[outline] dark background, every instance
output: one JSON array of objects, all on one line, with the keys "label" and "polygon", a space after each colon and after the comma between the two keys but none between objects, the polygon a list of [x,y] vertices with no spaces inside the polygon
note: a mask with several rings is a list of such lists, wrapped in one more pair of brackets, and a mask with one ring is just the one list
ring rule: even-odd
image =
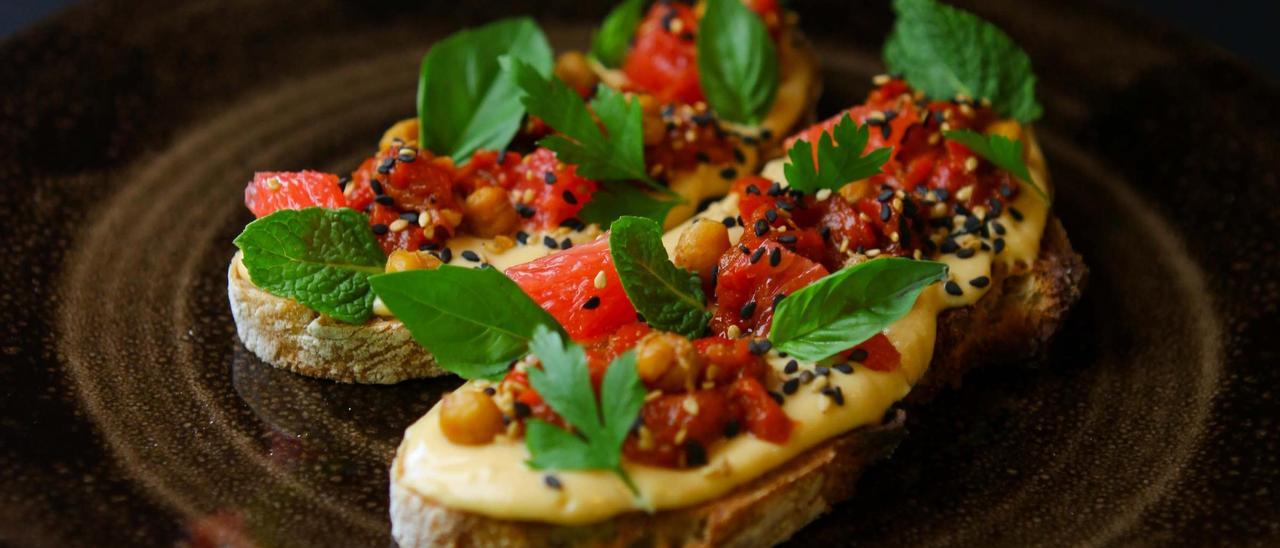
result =
[{"label": "dark background", "polygon": [[[1229,51],[1266,74],[1274,81],[1280,81],[1280,40],[1276,35],[1280,21],[1280,0],[1227,0],[1223,1],[1189,0],[1112,0],[1118,4],[1127,4],[1137,10],[1157,17],[1176,27],[1193,33]],[[4,0],[0,5],[0,40],[74,2],[67,0]]]}]

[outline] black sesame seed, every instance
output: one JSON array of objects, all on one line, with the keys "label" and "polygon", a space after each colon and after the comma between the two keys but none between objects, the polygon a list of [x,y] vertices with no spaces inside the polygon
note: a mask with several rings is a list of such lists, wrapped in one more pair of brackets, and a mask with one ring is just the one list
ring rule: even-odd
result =
[{"label": "black sesame seed", "polygon": [[523,402],[516,401],[513,405],[515,415],[517,419],[522,419],[529,416],[531,413],[531,407],[527,404]]},{"label": "black sesame seed", "polygon": [[999,192],[1002,197],[1008,198],[1012,195],[1013,191],[1012,187],[1008,185],[1000,185]]},{"label": "black sesame seed", "polygon": [[754,251],[751,255],[750,259],[750,263],[753,264],[757,263],[763,256],[766,250],[765,246],[761,246]]},{"label": "black sesame seed", "polygon": [[979,288],[983,288],[989,285],[990,279],[986,276],[980,276],[969,281],[969,285]]},{"label": "black sesame seed", "polygon": [[381,205],[388,206],[393,206],[395,203],[393,198],[384,194],[379,196],[375,197],[375,202]]},{"label": "black sesame seed", "polygon": [[761,191],[757,187],[753,185],[746,186],[745,192],[746,194],[759,195]]},{"label": "black sesame seed", "polygon": [[740,312],[740,317],[743,319],[749,319],[753,316],[755,312],[757,307],[757,303],[753,300],[748,302],[741,307]]},{"label": "black sesame seed", "polygon": [[705,125],[713,121],[714,119],[710,113],[704,112],[700,112],[691,116],[690,119],[692,122],[698,125]]},{"label": "black sesame seed", "polygon": [[797,243],[797,237],[794,235],[785,235],[777,237],[777,241],[780,243],[785,244],[793,244]]},{"label": "black sesame seed", "polygon": [[746,159],[745,155],[741,149],[735,147],[733,150],[733,155],[736,162],[741,163],[745,163]]},{"label": "black sesame seed", "polygon": [[555,239],[550,236],[544,236],[543,241],[543,245],[548,248],[553,249],[558,249],[558,244]]},{"label": "black sesame seed", "polygon": [[765,216],[766,220],[770,223],[776,222],[777,218],[778,218],[776,210],[772,209],[765,210]]},{"label": "black sesame seed", "polygon": [[865,361],[868,357],[868,352],[864,349],[856,348],[849,353],[849,359],[856,362],[861,362]]},{"label": "black sesame seed", "polygon": [[729,438],[733,438],[740,433],[741,425],[736,419],[731,419],[725,426],[723,432],[724,437]]},{"label": "black sesame seed", "polygon": [[515,209],[519,216],[523,218],[531,218],[535,214],[535,210],[531,207],[527,205],[522,203],[515,204]]},{"label": "black sesame seed", "polygon": [[734,228],[736,225],[736,219],[732,216],[727,216],[722,219],[722,224],[728,228]]},{"label": "black sesame seed", "polygon": [[789,375],[798,372],[799,363],[795,360],[789,360],[784,367],[784,373]]},{"label": "black sesame seed", "polygon": [[781,254],[781,248],[774,247],[770,252],[769,257],[769,264],[773,267],[777,267],[780,263],[782,257]]},{"label": "black sesame seed", "polygon": [[953,208],[956,215],[967,216],[971,213],[964,205],[960,203],[956,203]]},{"label": "black sesame seed", "polygon": [[720,177],[727,180],[731,180],[737,178],[737,170],[731,167],[727,167],[720,171]]},{"label": "black sesame seed", "polygon": [[557,179],[555,173],[551,171],[544,172],[544,180],[546,184],[552,184],[556,183]]},{"label": "black sesame seed", "polygon": [[705,152],[699,151],[695,153],[695,160],[700,163],[708,163],[710,160],[710,158]]},{"label": "black sesame seed", "polygon": [[424,243],[419,245],[418,250],[421,251],[434,251],[433,246],[433,245],[428,243]]},{"label": "black sesame seed", "polygon": [[382,184],[378,180],[374,179],[370,179],[370,186],[376,196],[380,196],[384,194],[384,188]]},{"label": "black sesame seed", "polygon": [[767,339],[762,338],[760,339],[754,339],[748,342],[748,350],[754,355],[763,355],[772,349],[772,343]]},{"label": "black sesame seed", "polygon": [[810,383],[814,380],[815,376],[813,372],[809,370],[805,370],[799,375],[798,379],[801,383],[806,385]]},{"label": "black sesame seed", "polygon": [[581,220],[575,217],[571,217],[559,223],[559,226],[569,228],[576,231],[580,231],[586,228],[586,224]]},{"label": "black sesame seed", "polygon": [[779,200],[774,203],[778,208],[787,211],[791,211],[795,209],[795,204],[781,200]]},{"label": "black sesame seed", "polygon": [[483,389],[483,392],[487,395],[492,396],[496,394],[496,389],[492,386],[488,386]]},{"label": "black sesame seed", "polygon": [[852,374],[854,370],[852,366],[848,363],[842,363],[838,363],[832,366],[836,370],[842,373],[847,374]]},{"label": "black sesame seed", "polygon": [[747,254],[751,253],[751,250],[747,246],[743,244],[739,244],[738,248],[741,253],[743,254]]},{"label": "black sesame seed", "polygon": [[563,200],[571,205],[575,205],[579,202],[576,197],[572,192],[566,190],[562,192],[562,196]]},{"label": "black sesame seed", "polygon": [[419,214],[414,212],[404,212],[399,215],[399,218],[405,220],[409,222],[415,222],[418,220]]},{"label": "black sesame seed", "polygon": [[830,374],[830,369],[825,366],[815,366],[814,370],[813,370],[816,375],[826,376]]},{"label": "black sesame seed", "polygon": [[776,197],[781,195],[785,192],[781,184],[775,181],[771,185],[767,193],[770,196]]},{"label": "black sesame seed", "polygon": [[820,235],[824,241],[829,240],[831,232],[831,227],[825,226],[819,231]]},{"label": "black sesame seed", "polygon": [[527,244],[529,236],[530,235],[526,232],[522,230],[516,232],[515,237],[516,241],[520,244],[523,245]]},{"label": "black sesame seed", "polygon": [[791,395],[795,393],[798,389],[799,385],[799,378],[792,378],[787,380],[783,383],[782,388],[783,393],[787,395]]},{"label": "black sesame seed", "polygon": [[992,221],[991,227],[996,234],[1002,236],[1006,234],[1006,229],[1002,223]]},{"label": "black sesame seed", "polygon": [[647,322],[645,318],[642,314],[637,312],[636,316],[637,322],[642,323],[647,323]]},{"label": "black sesame seed", "polygon": [[1024,217],[1022,213],[1016,208],[1011,206],[1008,210],[1012,218],[1017,221],[1022,221]]},{"label": "black sesame seed", "polygon": [[965,218],[964,225],[964,229],[969,232],[972,232],[978,229],[981,224],[980,220],[974,216],[970,215]]},{"label": "black sesame seed", "polygon": [[440,254],[440,258],[443,262],[448,263],[452,261],[453,255],[451,248],[446,247],[441,250]]},{"label": "black sesame seed", "polygon": [[338,184],[341,191],[345,191],[346,187],[351,181],[349,177],[343,176],[339,178]]},{"label": "black sesame seed", "polygon": [[772,299],[772,306],[776,308],[781,301],[786,297],[785,293],[780,292],[780,293],[774,295]]},{"label": "black sesame seed", "polygon": [[963,295],[963,290],[956,282],[952,281],[948,281],[944,284],[944,288],[947,293],[954,296],[959,296]]},{"label": "black sesame seed", "polygon": [[765,235],[769,231],[770,227],[768,223],[765,220],[761,219],[755,222],[754,227],[754,232],[756,236],[761,237]]},{"label": "black sesame seed", "polygon": [[980,249],[983,251],[989,251],[991,250],[991,246],[987,243],[985,242],[981,242],[980,245]]},{"label": "black sesame seed", "polygon": [[371,228],[372,232],[377,235],[383,235],[389,232],[389,227],[385,224],[378,223],[372,225]]},{"label": "black sesame seed", "polygon": [[883,140],[887,140],[890,139],[892,132],[892,128],[887,120],[880,127],[881,135]]},{"label": "black sesame seed", "polygon": [[406,147],[399,150],[396,157],[398,161],[405,163],[410,163],[416,160],[417,156],[416,150]]},{"label": "black sesame seed", "polygon": [[937,189],[933,192],[939,201],[945,201],[949,198],[949,193],[947,189]]},{"label": "black sesame seed", "polygon": [[389,157],[383,160],[376,169],[378,173],[386,174],[391,171],[395,163],[395,158]]},{"label": "black sesame seed", "polygon": [[461,252],[461,256],[466,260],[473,262],[480,262],[481,260],[479,256],[474,251],[470,250],[465,250]]},{"label": "black sesame seed", "polygon": [[773,134],[772,130],[768,128],[763,128],[760,133],[761,138],[766,139],[772,138]]},{"label": "black sesame seed", "polygon": [[880,213],[880,220],[883,222],[887,222],[890,218],[892,214],[892,210],[890,204],[886,203],[882,203]]},{"label": "black sesame seed", "polygon": [[701,444],[696,441],[688,441],[685,445],[684,449],[686,465],[690,467],[699,467],[707,464],[707,457],[705,448]]},{"label": "black sesame seed", "polygon": [[948,253],[952,253],[956,252],[959,248],[958,243],[952,238],[945,238],[943,242],[940,247],[940,251],[945,254]]},{"label": "black sesame seed", "polygon": [[1002,238],[996,238],[992,243],[994,251],[997,254],[1001,253],[1005,247],[1005,240]]},{"label": "black sesame seed", "polygon": [[958,258],[965,259],[971,258],[975,255],[976,251],[974,248],[969,247],[965,247],[960,249],[956,251],[956,255]]},{"label": "black sesame seed", "polygon": [[601,301],[600,296],[592,296],[583,304],[582,308],[587,310],[591,310],[595,309],[600,305]]},{"label": "black sesame seed", "polygon": [[785,400],[784,396],[776,392],[769,391],[767,392],[772,399],[779,405],[783,404]]},{"label": "black sesame seed", "polygon": [[566,237],[560,243],[560,249],[569,249],[573,246],[573,242],[570,238]]},{"label": "black sesame seed", "polygon": [[562,489],[562,484],[560,480],[555,476],[550,474],[546,474],[543,479],[545,485],[551,489],[560,490]]},{"label": "black sesame seed", "polygon": [[999,216],[1003,209],[1003,203],[999,200],[993,197],[988,200],[988,203],[990,211],[990,216]]},{"label": "black sesame seed", "polygon": [[844,399],[841,387],[837,386],[833,387],[823,388],[822,393],[831,398],[836,405],[844,405]]}]

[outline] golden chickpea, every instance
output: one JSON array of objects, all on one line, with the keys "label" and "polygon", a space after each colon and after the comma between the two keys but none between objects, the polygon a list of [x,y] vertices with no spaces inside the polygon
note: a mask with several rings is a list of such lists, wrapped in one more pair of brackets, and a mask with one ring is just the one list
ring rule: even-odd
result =
[{"label": "golden chickpea", "polygon": [[419,135],[419,122],[417,117],[399,121],[388,129],[384,133],[380,140],[379,147],[380,151],[388,149],[392,146],[395,139],[399,139],[404,144],[417,143]]},{"label": "golden chickpea", "polygon": [[874,189],[867,178],[844,185],[838,190],[839,194],[851,203],[855,203],[870,195]]},{"label": "golden chickpea", "polygon": [[575,51],[569,51],[558,56],[554,68],[554,75],[576,90],[580,93],[588,93],[594,89],[599,79],[591,68],[588,59],[583,53]]},{"label": "golden chickpea", "polygon": [[464,203],[464,212],[463,219],[466,223],[468,229],[472,234],[482,237],[493,237],[515,231],[519,222],[519,218],[509,198],[506,190],[495,186],[485,186],[477,189],[467,196]]},{"label": "golden chickpea", "polygon": [[674,263],[678,266],[694,271],[704,278],[708,278],[713,267],[730,247],[728,229],[723,223],[707,220],[698,220],[684,230],[679,239],[675,251]]},{"label": "golden chickpea", "polygon": [[389,273],[423,269],[434,269],[443,263],[436,257],[428,253],[420,251],[411,251],[400,249],[396,249],[388,258],[385,271]]},{"label": "golden chickpea", "polygon": [[491,442],[496,435],[504,430],[501,411],[490,396],[481,391],[469,388],[462,388],[442,398],[439,418],[441,430],[451,442],[463,445],[479,445]]},{"label": "golden chickpea", "polygon": [[688,389],[696,386],[705,364],[691,341],[684,337],[674,333],[655,331],[643,337],[636,345],[636,361],[637,373],[648,386],[668,391]]}]

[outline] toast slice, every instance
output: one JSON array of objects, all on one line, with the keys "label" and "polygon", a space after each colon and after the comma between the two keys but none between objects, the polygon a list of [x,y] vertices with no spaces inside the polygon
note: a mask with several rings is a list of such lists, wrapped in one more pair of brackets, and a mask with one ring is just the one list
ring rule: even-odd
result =
[{"label": "toast slice", "polygon": [[[723,497],[691,507],[650,513],[634,512],[582,527],[502,520],[446,507],[422,496],[403,484],[403,455],[398,454],[391,468],[391,514],[393,535],[401,546],[538,546],[550,545],[647,546],[765,546],[782,542],[837,503],[853,496],[855,480],[868,464],[890,453],[903,434],[903,411],[891,411],[882,425],[860,428],[827,441]],[[946,311],[939,318],[937,341],[929,370],[909,395],[909,401],[923,401],[945,386],[958,384],[964,373],[980,365],[1023,360],[1042,354],[1073,304],[1079,299],[1088,272],[1080,256],[1074,252],[1059,221],[1053,218],[1047,223],[1038,258],[1025,273],[993,272],[993,288],[973,306]]]}]

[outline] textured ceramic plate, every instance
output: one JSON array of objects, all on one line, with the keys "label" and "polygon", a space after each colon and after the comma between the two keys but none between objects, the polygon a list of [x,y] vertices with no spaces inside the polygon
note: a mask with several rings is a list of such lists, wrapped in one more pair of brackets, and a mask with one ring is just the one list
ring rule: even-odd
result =
[{"label": "textured ceramic plate", "polygon": [[[227,307],[224,275],[234,236],[250,216],[240,203],[243,184],[256,169],[350,170],[392,121],[412,114],[417,61],[432,40],[462,25],[513,13],[536,13],[558,47],[583,46],[606,5],[584,8],[576,2],[467,3],[404,2],[188,3],[120,1],[84,5],[0,44],[0,267],[0,545],[157,545],[249,542],[270,545],[387,545],[387,469],[402,430],[456,381],[417,382],[391,387],[342,386],[298,377],[266,367],[238,344]],[[987,1],[966,4],[999,23],[1027,48],[1037,67],[1047,114],[1039,130],[1059,192],[1058,211],[1092,270],[1091,285],[1043,367],[980,370],[964,386],[909,414],[910,435],[892,459],[871,468],[861,482],[861,495],[799,533],[795,543],[890,545],[1230,544],[1280,541],[1278,438],[1280,231],[1280,91],[1223,54],[1120,10],[1092,3]],[[822,51],[827,88],[822,115],[864,97],[890,16],[887,6],[796,1],[805,28]]]}]

